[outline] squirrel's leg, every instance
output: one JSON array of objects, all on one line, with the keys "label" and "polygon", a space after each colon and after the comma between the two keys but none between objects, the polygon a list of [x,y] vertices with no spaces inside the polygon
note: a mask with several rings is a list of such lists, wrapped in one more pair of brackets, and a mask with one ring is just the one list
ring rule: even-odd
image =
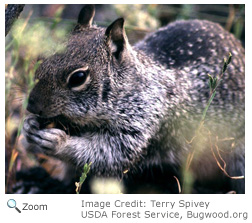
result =
[{"label": "squirrel's leg", "polygon": [[230,179],[230,186],[231,190],[235,191],[236,193],[241,194],[245,193],[245,158],[244,139],[239,142],[237,142],[236,149],[236,150],[232,156],[231,157],[229,163],[229,165],[227,165],[227,170],[230,176],[234,177],[234,179]]}]

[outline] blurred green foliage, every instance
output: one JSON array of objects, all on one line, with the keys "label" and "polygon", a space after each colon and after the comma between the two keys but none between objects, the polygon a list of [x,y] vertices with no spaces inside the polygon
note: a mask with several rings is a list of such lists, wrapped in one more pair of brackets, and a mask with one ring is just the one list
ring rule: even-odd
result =
[{"label": "blurred green foliage", "polygon": [[114,5],[114,7],[118,15],[125,18],[126,25],[130,26],[134,26],[143,29],[156,29],[160,26],[160,22],[158,21],[157,14],[158,11],[156,5],[143,5],[139,4],[131,5],[124,4],[126,5]]},{"label": "blurred green foliage", "polygon": [[16,156],[22,153],[21,145],[19,144],[23,122],[26,114],[26,109],[28,101],[28,96],[35,83],[34,76],[36,70],[41,62],[41,57],[45,57],[51,54],[56,50],[62,50],[63,48],[61,43],[66,37],[67,33],[67,29],[61,27],[60,20],[60,14],[62,13],[63,9],[56,14],[55,18],[49,24],[47,21],[35,20],[31,19],[31,12],[26,18],[17,20],[6,38],[5,47],[5,119],[6,123],[5,128],[6,150],[6,156],[7,160],[6,167],[6,191],[10,190],[11,186],[11,183],[15,177],[15,172],[14,168],[19,171],[27,161],[22,160],[21,165],[14,165],[20,158],[24,159],[28,159],[28,156]]}]

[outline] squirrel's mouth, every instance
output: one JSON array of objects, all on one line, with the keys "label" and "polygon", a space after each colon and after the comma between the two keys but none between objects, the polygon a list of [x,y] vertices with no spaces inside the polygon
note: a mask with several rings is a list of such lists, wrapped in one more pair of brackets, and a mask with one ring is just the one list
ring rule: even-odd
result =
[{"label": "squirrel's mouth", "polygon": [[49,118],[39,117],[38,115],[38,121],[40,124],[40,129],[44,129],[55,128],[60,129],[66,132],[66,134],[70,135],[71,136],[79,136],[80,130],[81,127],[80,127],[74,124],[69,124],[71,123],[68,119],[61,115],[57,116]]}]

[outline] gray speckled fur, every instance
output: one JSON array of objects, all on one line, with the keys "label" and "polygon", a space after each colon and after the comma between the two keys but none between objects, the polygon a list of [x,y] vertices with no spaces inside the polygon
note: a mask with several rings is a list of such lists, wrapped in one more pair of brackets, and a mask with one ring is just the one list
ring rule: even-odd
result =
[{"label": "gray speckled fur", "polygon": [[[226,156],[227,166],[230,175],[244,175],[244,89],[245,85],[244,68],[244,50],[239,41],[217,24],[207,21],[192,20],[175,22],[154,32],[132,47],[128,42],[123,27],[122,50],[110,35],[105,35],[106,29],[79,23],[70,36],[65,51],[55,54],[44,61],[36,72],[36,77],[39,81],[31,93],[29,101],[28,110],[35,114],[28,116],[24,124],[24,132],[28,140],[39,147],[41,151],[70,163],[80,168],[86,163],[92,162],[91,172],[95,175],[121,177],[124,170],[129,169],[128,175],[132,175],[134,179],[146,172],[147,178],[152,178],[153,185],[158,182],[154,176],[148,175],[154,167],[159,169],[163,178],[169,170],[171,175],[179,176],[181,168],[191,148],[185,139],[190,139],[194,134],[205,106],[209,97],[208,73],[215,75],[220,73],[223,63],[223,58],[228,56],[229,51],[233,54],[233,59],[219,87],[215,98],[207,114],[205,125],[212,133],[220,138],[235,137],[235,148],[233,152]],[[222,174],[209,151],[209,142],[202,146],[203,154],[196,158],[193,166],[196,181],[200,182],[209,181],[214,182],[221,178],[225,182],[230,180]],[[78,135],[70,135],[59,129],[39,129],[38,116],[47,118],[61,116],[67,120],[68,124],[77,126],[80,130]],[[74,91],[67,86],[68,75],[75,70],[87,66],[90,71],[90,78],[82,89]],[[235,190],[239,193],[244,193],[244,180],[234,182],[228,190]],[[220,147],[223,151],[230,148],[223,143]],[[115,58],[113,51],[119,51],[119,57]]]}]

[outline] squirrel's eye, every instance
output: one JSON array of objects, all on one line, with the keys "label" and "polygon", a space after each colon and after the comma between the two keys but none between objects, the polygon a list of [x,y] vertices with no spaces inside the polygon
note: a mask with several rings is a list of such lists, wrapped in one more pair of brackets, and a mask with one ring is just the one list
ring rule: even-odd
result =
[{"label": "squirrel's eye", "polygon": [[80,70],[81,71],[78,71],[72,74],[68,81],[68,86],[71,88],[77,87],[83,84],[86,80],[88,76],[89,72],[89,70],[84,71]]}]

